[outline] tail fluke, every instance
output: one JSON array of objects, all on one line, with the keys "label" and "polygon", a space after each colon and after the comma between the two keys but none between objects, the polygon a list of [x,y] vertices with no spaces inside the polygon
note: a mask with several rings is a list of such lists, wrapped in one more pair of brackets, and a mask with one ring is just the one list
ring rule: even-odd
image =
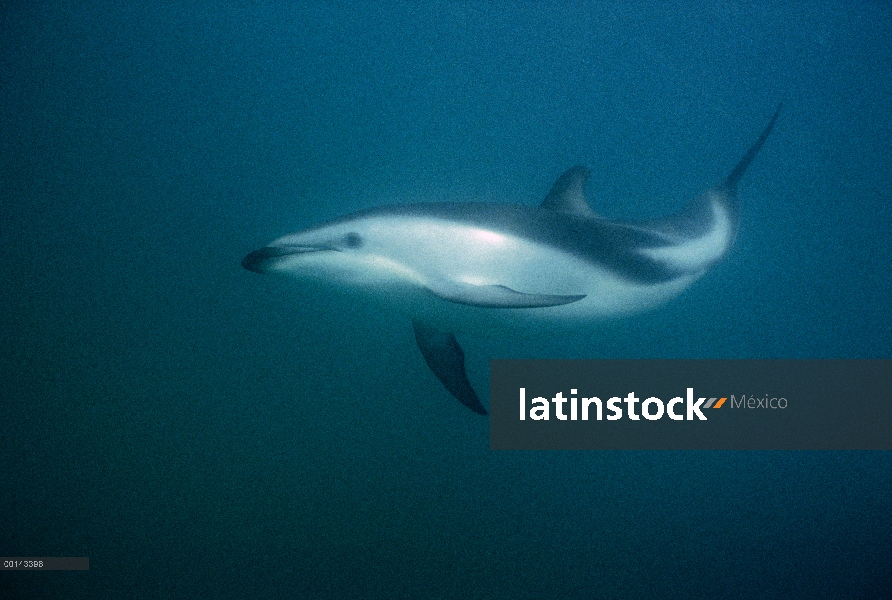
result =
[{"label": "tail fluke", "polygon": [[780,113],[783,103],[780,103],[771,119],[758,139],[751,147],[724,181],[722,187],[731,192],[735,192],[738,184],[745,172],[756,156],[769,136]]}]

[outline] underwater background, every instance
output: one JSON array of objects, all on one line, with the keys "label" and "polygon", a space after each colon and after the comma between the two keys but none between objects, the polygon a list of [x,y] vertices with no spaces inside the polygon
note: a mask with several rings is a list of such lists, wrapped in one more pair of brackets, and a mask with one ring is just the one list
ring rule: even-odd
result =
[{"label": "underwater background", "polygon": [[598,213],[622,219],[658,217],[675,210],[726,175],[783,100],[775,131],[740,185],[742,228],[729,257],[681,297],[653,312],[559,337],[481,339],[462,335],[471,380],[487,403],[488,358],[892,358],[892,7],[886,2],[635,3],[469,2],[431,3],[6,2],[0,10],[0,462],[0,556],[90,556],[89,572],[0,572],[2,598],[794,598],[892,598],[892,452],[490,452],[489,422],[455,402],[423,363],[407,320],[240,268],[242,256],[281,235],[361,208],[406,201],[540,202],[558,175],[576,163],[590,166],[589,197]]}]

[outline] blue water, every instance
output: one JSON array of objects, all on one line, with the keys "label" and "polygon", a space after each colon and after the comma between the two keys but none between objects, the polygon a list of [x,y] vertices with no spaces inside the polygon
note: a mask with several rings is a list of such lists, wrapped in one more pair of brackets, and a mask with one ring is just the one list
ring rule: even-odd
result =
[{"label": "blue water", "polygon": [[892,594],[892,458],[889,452],[497,452],[488,450],[488,421],[464,409],[444,391],[422,362],[408,322],[241,269],[241,257],[281,234],[360,208],[400,201],[463,200],[537,204],[563,169],[582,162],[592,168],[589,195],[598,212],[621,219],[666,215],[726,175],[783,99],[785,108],[769,141],[741,184],[742,229],[730,257],[678,300],[655,312],[594,328],[572,339],[463,340],[472,382],[485,395],[491,357],[663,357],[892,358],[892,8],[881,2],[715,4],[665,3],[516,3],[244,5],[196,2],[152,8],[143,3],[28,3],[0,8],[0,340],[0,553],[4,556],[90,556],[89,572],[0,573],[0,596],[14,598],[601,598],[686,597],[889,598]]}]

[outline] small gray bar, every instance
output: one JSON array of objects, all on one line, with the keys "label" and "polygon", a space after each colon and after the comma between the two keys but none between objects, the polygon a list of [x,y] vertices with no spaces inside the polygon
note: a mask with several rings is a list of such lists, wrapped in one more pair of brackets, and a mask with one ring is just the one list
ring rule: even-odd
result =
[{"label": "small gray bar", "polygon": [[89,557],[0,557],[0,570],[44,571],[69,570],[89,570]]}]

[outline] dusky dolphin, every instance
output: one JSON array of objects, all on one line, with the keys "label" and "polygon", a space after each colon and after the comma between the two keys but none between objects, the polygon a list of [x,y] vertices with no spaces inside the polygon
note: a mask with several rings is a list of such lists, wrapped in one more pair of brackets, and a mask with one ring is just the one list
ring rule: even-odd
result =
[{"label": "dusky dolphin", "polygon": [[256,273],[280,273],[321,282],[364,297],[411,316],[416,339],[424,359],[449,392],[474,412],[488,414],[467,378],[463,352],[453,332],[511,328],[516,325],[579,326],[610,317],[632,314],[658,306],[677,296],[726,255],[735,238],[739,219],[738,183],[768,137],[781,110],[779,105],[765,129],[727,177],[680,211],[662,219],[631,222],[608,219],[595,213],[584,198],[589,170],[577,165],[560,176],[540,206],[488,203],[421,203],[384,206],[361,211],[284,236],[245,256],[241,266]]}]

